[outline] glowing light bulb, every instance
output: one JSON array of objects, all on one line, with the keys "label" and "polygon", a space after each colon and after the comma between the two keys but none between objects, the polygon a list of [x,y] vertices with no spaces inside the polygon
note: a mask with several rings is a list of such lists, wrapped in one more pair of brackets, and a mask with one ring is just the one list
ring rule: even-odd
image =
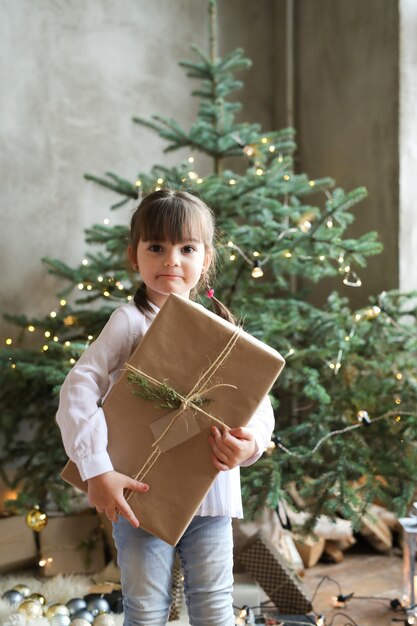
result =
[{"label": "glowing light bulb", "polygon": [[68,302],[64,299],[62,299],[61,298],[60,303],[61,306],[65,306],[67,303]]},{"label": "glowing light bulb", "polygon": [[227,243],[228,247],[229,247],[233,248],[234,246],[233,242],[232,241],[228,241],[228,245]]},{"label": "glowing light bulb", "polygon": [[255,261],[251,274],[252,277],[256,279],[262,277],[264,273],[263,272],[261,267],[260,266],[258,261]]},{"label": "glowing light bulb", "polygon": [[138,178],[135,183],[136,187],[140,187],[142,184],[140,180]]},{"label": "glowing light bulb", "polygon": [[103,276],[98,276],[97,279],[98,282],[103,282],[104,279]]},{"label": "glowing light bulb", "polygon": [[229,181],[229,185],[234,185],[236,184],[236,180],[234,179],[230,179]]},{"label": "glowing light bulb", "polygon": [[111,294],[107,291],[104,291],[103,294],[105,297],[109,297],[110,295]]},{"label": "glowing light bulb", "polygon": [[313,187],[315,186],[315,182],[314,180],[310,180],[309,183],[310,186]]},{"label": "glowing light bulb", "polygon": [[110,222],[109,218],[104,218],[103,223],[106,225],[108,225]]},{"label": "glowing light bulb", "polygon": [[269,150],[271,153],[276,151],[274,150],[276,149],[274,145],[271,145],[269,148]]},{"label": "glowing light bulb", "polygon": [[190,164],[194,163],[194,158],[195,157],[191,156],[189,158],[188,156],[188,161]]},{"label": "glowing light bulb", "polygon": [[254,251],[253,254],[254,257],[259,257],[260,255],[261,254],[257,251]]},{"label": "glowing light bulb", "polygon": [[81,283],[80,282],[77,286],[79,290],[83,290],[84,289],[84,285]]},{"label": "glowing light bulb", "polygon": [[89,261],[87,260],[89,259],[83,259],[82,261],[82,265],[87,266]]},{"label": "glowing light bulb", "polygon": [[33,325],[29,325],[27,329],[29,332],[33,332],[35,331],[35,327]]},{"label": "glowing light bulb", "polygon": [[258,168],[256,169],[256,173],[259,177],[260,176],[264,173],[262,168]]},{"label": "glowing light bulb", "polygon": [[164,181],[164,179],[162,178],[158,178],[157,181],[158,185],[162,185]]},{"label": "glowing light bulb", "polygon": [[230,261],[232,261],[236,260],[236,256],[235,254],[231,254],[229,258],[230,258]]},{"label": "glowing light bulb", "polygon": [[288,174],[285,174],[283,177],[284,180],[287,181],[291,178],[290,177]]},{"label": "glowing light bulb", "polygon": [[12,345],[12,340],[11,338],[7,338],[5,341],[6,345]]},{"label": "glowing light bulb", "polygon": [[67,340],[67,342],[66,340],[64,344],[66,347],[70,347],[71,343],[71,342]]},{"label": "glowing light bulb", "polygon": [[266,144],[268,141],[269,140],[265,137],[262,137],[261,139],[261,143]]}]

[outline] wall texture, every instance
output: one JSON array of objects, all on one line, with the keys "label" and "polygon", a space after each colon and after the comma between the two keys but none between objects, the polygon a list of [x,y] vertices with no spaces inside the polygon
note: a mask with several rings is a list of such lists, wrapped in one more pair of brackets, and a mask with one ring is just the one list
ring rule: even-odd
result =
[{"label": "wall texture", "polygon": [[[43,314],[54,307],[59,286],[53,277],[47,275],[40,259],[48,256],[78,265],[85,250],[83,229],[108,217],[115,222],[126,222],[132,204],[115,214],[108,211],[115,195],[82,179],[85,171],[99,175],[111,170],[130,180],[156,163],[173,163],[189,156],[185,153],[162,154],[164,143],[150,131],[133,124],[132,116],[150,117],[154,113],[173,117],[187,128],[193,121],[197,103],[189,95],[193,84],[176,62],[191,58],[191,43],[207,49],[207,0],[88,0],[0,0],[0,143],[0,210],[2,219],[0,233],[0,312]],[[265,130],[284,126],[293,118],[298,138],[297,169],[318,177],[330,175],[346,190],[365,184],[370,197],[354,209],[357,220],[351,231],[353,237],[369,230],[378,230],[385,247],[384,254],[371,259],[361,275],[364,286],[358,290],[343,288],[339,280],[331,281],[315,297],[321,299],[330,288],[345,289],[355,305],[362,306],[370,294],[398,286],[417,286],[416,272],[409,269],[417,242],[414,220],[417,177],[412,173],[416,155],[415,84],[417,14],[414,0],[232,0],[218,0],[220,53],[242,46],[254,64],[242,77],[246,85],[238,97],[245,103],[241,119],[259,122]],[[291,3],[295,9],[291,22],[294,36],[293,47],[289,50],[287,11]],[[0,319],[0,340],[11,332],[10,326]],[[201,161],[196,167],[203,173],[209,164]]]},{"label": "wall texture", "polygon": [[[191,58],[190,46],[195,43],[207,51],[208,3],[204,0],[124,0],[120,2],[109,0],[42,0],[0,0],[0,83],[3,87],[0,102],[0,159],[2,227],[0,231],[0,312],[25,313],[31,316],[48,312],[55,304],[56,280],[46,274],[40,257],[49,256],[73,264],[81,262],[85,248],[83,230],[106,217],[124,223],[131,205],[117,214],[108,212],[116,196],[82,179],[85,171],[98,175],[111,171],[133,181],[138,171],[147,171],[153,164],[178,162],[189,154],[162,155],[164,143],[147,130],[132,123],[132,116],[150,117],[154,113],[173,117],[186,127],[192,123],[198,103],[188,95],[193,85],[176,62]],[[240,0],[219,0],[219,40],[222,54],[239,44],[254,60],[254,66],[245,76],[246,84],[242,96],[247,102],[246,117],[252,121],[258,120],[267,127],[271,126],[271,101],[270,60],[273,40],[270,19],[271,0],[264,0],[261,4]],[[10,327],[0,319],[1,339],[10,332]],[[269,33],[266,45],[258,46],[265,33]]]}]

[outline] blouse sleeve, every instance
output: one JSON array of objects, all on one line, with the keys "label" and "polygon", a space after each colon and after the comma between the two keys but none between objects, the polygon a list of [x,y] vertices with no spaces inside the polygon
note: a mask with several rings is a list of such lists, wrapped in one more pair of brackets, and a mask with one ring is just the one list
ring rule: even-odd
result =
[{"label": "blouse sleeve", "polygon": [[114,469],[107,451],[107,426],[101,404],[111,385],[120,375],[125,362],[129,358],[133,341],[131,327],[127,313],[120,308],[114,311],[101,333],[81,357],[66,377],[60,392],[60,400],[56,419],[60,429],[66,453],[77,466],[83,480]]},{"label": "blouse sleeve", "polygon": [[275,426],[275,419],[271,403],[269,397],[266,395],[261,402],[248,424],[247,427],[253,431],[257,447],[257,450],[254,455],[241,464],[241,466],[249,466],[258,460],[265,450],[270,442]]}]

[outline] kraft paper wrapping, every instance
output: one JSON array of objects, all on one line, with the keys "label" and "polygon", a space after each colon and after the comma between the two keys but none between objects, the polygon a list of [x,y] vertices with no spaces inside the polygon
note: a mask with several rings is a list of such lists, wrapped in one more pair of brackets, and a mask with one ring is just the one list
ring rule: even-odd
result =
[{"label": "kraft paper wrapping", "polygon": [[0,573],[7,572],[25,567],[33,567],[38,556],[34,532],[27,526],[25,517],[21,516],[10,516],[8,517],[0,518]]},{"label": "kraft paper wrapping", "polygon": [[[130,476],[136,476],[155,449],[154,441],[171,422],[171,427],[160,443],[162,452],[144,478],[151,488],[146,494],[132,494],[129,503],[144,529],[171,544],[176,545],[211,486],[218,472],[213,466],[208,438],[213,421],[202,412],[188,408],[172,423],[172,418],[178,411],[156,408],[153,401],[144,400],[133,393],[134,387],[128,379],[129,372],[127,368],[103,403],[108,429],[108,452],[116,470]],[[185,396],[197,386],[203,375],[216,361],[230,341],[233,346],[225,361],[208,382],[201,395],[207,400],[201,409],[222,421],[231,428],[246,425],[284,366],[284,360],[278,352],[216,315],[191,301],[175,295],[170,295],[141,342],[129,360],[129,365],[166,384]],[[86,491],[88,485],[82,481],[75,464],[69,461],[62,473],[62,479]]]}]

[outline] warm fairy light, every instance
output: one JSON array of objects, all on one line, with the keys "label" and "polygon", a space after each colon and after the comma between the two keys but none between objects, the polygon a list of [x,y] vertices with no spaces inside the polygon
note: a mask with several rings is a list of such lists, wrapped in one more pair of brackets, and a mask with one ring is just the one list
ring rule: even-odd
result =
[{"label": "warm fairy light", "polygon": [[42,348],[43,351],[45,352],[49,349],[48,345],[45,344]]},{"label": "warm fairy light", "polygon": [[119,281],[116,282],[116,286],[119,290],[123,290],[124,288],[123,284]]},{"label": "warm fairy light", "polygon": [[295,352],[296,351],[292,348],[290,348],[286,354],[285,356],[284,354],[284,358],[286,358],[293,355]]},{"label": "warm fairy light", "polygon": [[402,373],[398,372],[395,376],[397,380],[402,380],[403,378],[403,377]]},{"label": "warm fairy light", "polygon": [[315,182],[314,180],[310,180],[309,183],[310,186],[313,187],[315,186]]},{"label": "warm fairy light", "polygon": [[76,363],[74,362],[76,362],[74,358],[72,358],[70,360],[70,364],[72,365]]},{"label": "warm fairy light", "polygon": [[93,338],[93,335],[88,335],[88,337],[87,337],[90,342]]},{"label": "warm fairy light", "polygon": [[274,152],[276,148],[274,147],[276,146],[272,145],[269,147],[269,151],[272,152]]},{"label": "warm fairy light", "polygon": [[85,257],[82,261],[82,265],[87,266],[88,264],[88,259],[85,259]]},{"label": "warm fairy light", "polygon": [[197,184],[201,184],[203,182],[203,178],[200,177],[196,180]]},{"label": "warm fairy light", "polygon": [[84,285],[81,283],[80,282],[77,286],[79,290],[83,290],[84,289]]},{"label": "warm fairy light", "polygon": [[[161,190],[161,187],[160,186],[156,186],[155,189],[155,191],[157,191]],[[187,180],[185,178],[181,180],[184,182]]]},{"label": "warm fairy light", "polygon": [[264,273],[263,272],[261,267],[260,266],[258,261],[255,261],[251,274],[252,277],[254,278],[258,278],[262,277]]},{"label": "warm fairy light", "polygon": [[236,256],[235,254],[231,254],[229,258],[230,258],[230,261],[232,261],[236,260]]},{"label": "warm fairy light", "polygon": [[[187,177],[182,177],[181,180],[181,182],[185,183],[187,179],[185,178]],[[156,190],[160,189],[161,188],[156,188]]]},{"label": "warm fairy light", "polygon": [[16,369],[16,365],[15,364],[11,364],[11,366],[9,366],[13,369]]},{"label": "warm fairy light", "polygon": [[138,178],[135,183],[136,187],[140,187],[142,184],[140,180]]},{"label": "warm fairy light", "polygon": [[319,258],[320,261],[324,261],[326,257],[324,255],[320,255]]},{"label": "warm fairy light", "polygon": [[344,272],[348,273],[350,270],[350,266],[348,265],[346,265],[343,269]]},{"label": "warm fairy light", "polygon": [[198,174],[196,172],[192,171],[190,171],[189,173],[188,171],[188,176],[190,179],[191,180],[196,180],[198,178]]},{"label": "warm fairy light", "polygon": [[401,398],[397,396],[394,400],[395,404],[400,405],[401,403]]},{"label": "warm fairy light", "polygon": [[102,283],[104,279],[103,276],[99,275],[101,276],[98,276],[97,281],[101,283],[101,281]]},{"label": "warm fairy light", "polygon": [[356,313],[355,315],[355,319],[356,321],[360,321],[361,317],[362,317],[360,313]]},{"label": "warm fairy light", "polygon": [[48,564],[49,564],[53,562],[53,558],[51,557],[47,557],[49,558],[44,558],[39,561],[39,565],[40,567],[44,567]]},{"label": "warm fairy light", "polygon": [[104,218],[103,221],[104,224],[107,225],[111,222],[110,221],[109,218]]},{"label": "warm fairy light", "polygon": [[92,289],[92,286],[91,285],[87,285],[86,289],[89,291],[93,290]]},{"label": "warm fairy light", "polygon": [[304,219],[304,220],[300,222],[299,227],[302,232],[307,233],[311,229],[312,225],[311,221],[307,219]]},{"label": "warm fairy light", "polygon": [[248,146],[244,146],[243,151],[246,155],[247,156],[253,156],[254,152],[254,148],[252,146],[246,145]]},{"label": "warm fairy light", "polygon": [[278,162],[281,162],[279,163],[283,162],[283,156],[280,154],[278,158]]},{"label": "warm fairy light", "polygon": [[133,296],[132,295],[128,295],[127,297],[127,301],[131,301],[133,300]]},{"label": "warm fairy light", "polygon": [[342,252],[339,256],[338,261],[341,265],[342,264],[344,260],[344,256]]},{"label": "warm fairy light", "polygon": [[290,178],[291,177],[287,174],[283,176],[283,179],[286,181],[288,181]]},{"label": "warm fairy light", "polygon": [[234,247],[234,243],[232,241],[228,241],[227,245],[232,248]]},{"label": "warm fairy light", "polygon": [[195,157],[191,156],[189,158],[188,156],[188,161],[190,164],[194,163],[194,158]]},{"label": "warm fairy light", "polygon": [[234,185],[236,184],[236,180],[232,178],[232,179],[229,180],[229,185]]},{"label": "warm fairy light", "polygon": [[29,325],[27,329],[29,332],[33,332],[35,331],[35,327],[33,325]]},{"label": "warm fairy light", "polygon": [[50,317],[53,318],[55,318],[57,315],[56,311],[51,311],[50,313]]},{"label": "warm fairy light", "polygon": [[345,341],[348,342],[350,341],[350,336],[345,336]]},{"label": "warm fairy light", "polygon": [[333,220],[330,218],[329,217],[326,223],[326,224],[328,228],[332,228],[333,226]]},{"label": "warm fairy light", "polygon": [[262,168],[258,168],[256,169],[256,173],[259,177],[260,176],[264,173]]},{"label": "warm fairy light", "polygon": [[109,297],[110,295],[111,294],[107,291],[104,291],[103,294],[105,297]]},{"label": "warm fairy light", "polygon": [[257,251],[254,251],[253,254],[254,257],[259,257],[260,255],[261,254]]},{"label": "warm fairy light", "polygon": [[54,336],[53,339],[54,342],[58,342],[59,340],[58,336]]},{"label": "warm fairy light", "polygon": [[160,185],[162,185],[164,181],[164,179],[162,178],[158,178],[157,180],[157,184]]},{"label": "warm fairy light", "polygon": [[70,347],[71,343],[71,342],[67,340],[67,342],[66,340],[64,344],[66,347]]},{"label": "warm fairy light", "polygon": [[61,298],[60,303],[61,306],[65,306],[67,303],[68,302],[64,299],[62,299]]},{"label": "warm fairy light", "polygon": [[284,254],[284,255],[286,258],[290,258],[292,257],[292,253],[290,251],[286,251]]},{"label": "warm fairy light", "polygon": [[7,338],[5,341],[6,345],[12,345],[13,340],[11,338]]},{"label": "warm fairy light", "polygon": [[263,137],[262,136],[261,143],[266,144],[268,141],[269,140],[265,137]]}]

